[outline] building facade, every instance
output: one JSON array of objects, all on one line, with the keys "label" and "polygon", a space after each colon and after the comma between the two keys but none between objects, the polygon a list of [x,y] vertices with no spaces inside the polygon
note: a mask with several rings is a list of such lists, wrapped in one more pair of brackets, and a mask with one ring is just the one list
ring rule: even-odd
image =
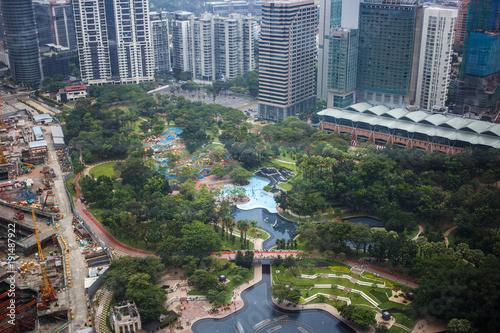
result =
[{"label": "building facade", "polygon": [[193,44],[191,36],[191,18],[194,14],[190,12],[182,11],[175,11],[172,26],[172,35],[173,57],[173,67],[181,71],[191,71],[192,67],[192,56]]},{"label": "building facade", "polygon": [[435,106],[444,106],[447,98],[448,89],[450,81],[451,61],[452,47],[454,39],[454,29],[458,13],[456,9],[435,7],[426,7],[424,10],[421,46],[419,60],[417,85],[415,105],[420,108],[426,110],[430,110]]},{"label": "building facade", "polygon": [[458,14],[456,27],[455,32],[455,36],[454,43],[457,44],[463,44],[464,42],[466,31],[467,19],[469,7],[469,4],[470,0],[463,0],[459,5],[459,10]]},{"label": "building facade", "polygon": [[25,83],[32,83],[36,85],[42,81],[42,75],[38,41],[38,37],[32,0],[18,0],[14,1],[8,0],[1,0],[0,4],[5,37],[9,58],[9,65],[13,80]]},{"label": "building facade", "polygon": [[170,57],[170,50],[169,43],[170,45],[169,32],[168,25],[167,12],[156,11],[158,12],[149,12],[150,17],[151,33],[154,54],[155,70],[160,73],[168,72],[171,70]]},{"label": "building facade", "polygon": [[357,75],[357,101],[364,101],[376,104],[382,104],[395,107],[405,104],[413,104],[415,97],[419,48],[422,19],[422,7],[417,0],[362,0],[360,5],[359,20],[359,51]]},{"label": "building facade", "polygon": [[470,0],[467,18],[467,24],[466,33],[464,41],[464,49],[460,73],[460,91],[458,95],[463,96],[463,105],[460,100],[458,103],[458,112],[469,113],[473,113],[480,117],[485,117],[491,119],[497,116],[500,109],[500,48],[499,44],[500,34],[500,0]]},{"label": "building facade", "polygon": [[96,0],[92,1],[78,0],[73,0],[73,6],[75,22],[75,27],[81,75],[82,81],[86,84],[104,84],[111,81],[111,68],[107,29],[107,24],[105,10],[105,0]]},{"label": "building facade", "polygon": [[261,38],[259,44],[259,116],[265,119],[278,121],[290,116],[294,116],[307,109],[315,106],[315,62],[317,19],[317,7],[312,0],[293,0],[289,1],[269,1],[262,4]]},{"label": "building facade", "polygon": [[51,44],[59,45],[67,47],[71,50],[76,50],[76,45],[75,26],[73,13],[73,9],[69,0],[35,0],[33,2],[38,33],[39,43],[40,45]]},{"label": "building facade", "polygon": [[115,19],[117,42],[117,49],[119,73],[120,83],[138,83],[154,81],[154,53],[151,38],[149,16],[149,0],[114,0]]},{"label": "building facade", "polygon": [[174,16],[172,40],[173,38],[174,67],[183,71],[190,71],[195,79],[210,81],[221,80],[229,80],[255,68],[254,51],[254,19],[250,16],[245,16],[238,14],[231,14],[227,17],[221,17],[206,12],[199,18],[188,12],[176,12]]}]

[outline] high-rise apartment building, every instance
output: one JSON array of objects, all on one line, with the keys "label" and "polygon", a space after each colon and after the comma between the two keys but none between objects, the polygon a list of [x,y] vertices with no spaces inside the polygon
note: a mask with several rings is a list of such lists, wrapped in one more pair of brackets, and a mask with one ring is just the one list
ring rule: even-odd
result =
[{"label": "high-rise apartment building", "polygon": [[455,32],[455,38],[454,43],[456,44],[460,44],[464,43],[465,36],[466,32],[467,18],[469,8],[469,4],[470,0],[462,0],[459,5],[459,9],[457,21]]},{"label": "high-rise apartment building", "polygon": [[500,108],[500,0],[470,0],[467,21],[466,35],[464,41],[464,49],[460,75],[461,80],[460,84],[462,91],[457,94],[464,97],[463,104],[461,100],[457,102],[456,112],[473,113],[480,117],[493,118],[498,112]]},{"label": "high-rise apartment building", "polygon": [[37,26],[39,43],[40,45],[51,44],[59,45],[67,47],[71,50],[76,50],[76,45],[75,26],[73,13],[73,9],[69,0],[34,0],[33,3],[35,14],[35,18]]},{"label": "high-rise apartment building", "polygon": [[25,83],[30,83],[39,84],[42,79],[41,65],[40,60],[38,38],[32,0],[1,0],[0,4],[5,37],[9,56],[9,65],[13,80]]},{"label": "high-rise apartment building", "polygon": [[314,74],[316,45],[317,15],[317,7],[312,0],[272,1],[263,2],[262,10],[261,38],[259,44],[259,115],[264,118],[278,121],[290,116],[294,116],[315,105],[315,79]]},{"label": "high-rise apartment building", "polygon": [[422,13],[422,7],[417,0],[362,0],[360,5],[359,20],[359,41],[357,79],[357,101],[365,101],[375,105],[382,104],[392,107],[397,107],[413,103],[415,98],[416,84]]},{"label": "high-rise apartment building", "polygon": [[250,16],[243,16],[239,14],[230,14],[227,18],[207,13],[198,18],[188,12],[175,12],[172,24],[172,34],[174,58],[174,67],[182,71],[190,71],[194,78],[208,81],[232,79],[254,69],[255,65],[254,56],[254,19]]},{"label": "high-rise apartment building", "polygon": [[319,35],[318,66],[317,95],[319,99],[327,101],[327,107],[335,107],[342,108],[355,103],[359,34],[358,28],[359,12],[359,0],[322,0],[320,4]]},{"label": "high-rise apartment building", "polygon": [[151,38],[149,18],[149,0],[114,0],[115,18],[117,42],[117,49],[119,73],[120,83],[136,83],[149,82],[154,80],[154,56]]},{"label": "high-rise apartment building", "polygon": [[75,27],[77,42],[81,76],[82,79],[85,84],[102,84],[110,82],[111,78],[111,68],[108,39],[107,30],[107,24],[105,10],[105,0],[73,0],[73,6],[75,22]]},{"label": "high-rise apartment building", "polygon": [[149,12],[150,17],[151,33],[154,54],[155,70],[158,72],[169,72],[171,69],[170,59],[169,36],[167,12],[157,11],[159,12]]},{"label": "high-rise apartment building", "polygon": [[185,11],[175,11],[172,23],[173,64],[172,67],[182,71],[192,71],[192,55],[193,43],[191,37],[191,18],[195,14]]},{"label": "high-rise apartment building", "polygon": [[421,46],[419,60],[416,96],[415,105],[424,110],[430,110],[435,106],[445,106],[450,78],[452,45],[454,40],[454,28],[458,13],[456,9],[435,7],[425,7],[424,9]]}]

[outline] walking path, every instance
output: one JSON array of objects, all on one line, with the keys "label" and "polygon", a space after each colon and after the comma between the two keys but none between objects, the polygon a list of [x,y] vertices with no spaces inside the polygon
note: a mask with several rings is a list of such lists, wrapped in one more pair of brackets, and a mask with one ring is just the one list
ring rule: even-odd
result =
[{"label": "walking path", "polygon": [[419,224],[418,227],[419,229],[418,234],[411,240],[417,240],[419,238],[420,234],[424,232],[424,230],[423,226]]},{"label": "walking path", "polygon": [[448,236],[456,229],[459,227],[457,226],[453,226],[455,227],[452,227],[445,232],[444,237],[445,245],[447,249],[449,245],[449,243]]},{"label": "walking path", "polygon": [[154,252],[145,251],[132,248],[119,242],[88,212],[85,206],[79,199],[81,196],[81,190],[78,184],[78,180],[82,174],[80,172],[75,179],[74,183],[77,191],[77,197],[73,200],[75,209],[85,221],[86,223],[99,238],[105,243],[112,248],[116,250],[132,256],[144,257],[148,255],[155,255]]},{"label": "walking path", "polygon": [[95,325],[96,333],[112,333],[107,326],[106,321],[108,315],[107,311],[112,298],[114,294],[106,288],[105,288],[99,292],[103,293],[102,297],[101,295],[100,301],[95,315]]},{"label": "walking path", "polygon": [[370,273],[375,273],[384,278],[395,281],[399,283],[403,283],[413,288],[418,288],[418,284],[416,281],[406,277],[375,267],[374,266],[358,264],[355,260],[347,259],[348,263],[352,266],[353,264],[355,268],[359,267],[360,269]]}]

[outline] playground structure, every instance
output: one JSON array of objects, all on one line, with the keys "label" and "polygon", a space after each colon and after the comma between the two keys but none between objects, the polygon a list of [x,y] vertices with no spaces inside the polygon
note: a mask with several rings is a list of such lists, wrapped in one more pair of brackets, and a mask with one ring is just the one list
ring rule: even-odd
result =
[{"label": "playground structure", "polygon": [[[169,128],[162,134],[158,136],[153,136],[143,141],[145,151],[151,150],[153,153],[152,157],[155,161],[155,169],[160,173],[165,175],[171,186],[182,183],[178,178],[179,170],[184,167],[192,167],[200,170],[198,180],[200,180],[209,175],[211,167],[214,163],[206,152],[199,155],[193,156],[188,155],[184,144],[180,141],[179,137],[184,130],[176,128]],[[222,162],[225,166],[230,159],[226,153]],[[172,154],[178,155],[176,159],[172,161]]]}]

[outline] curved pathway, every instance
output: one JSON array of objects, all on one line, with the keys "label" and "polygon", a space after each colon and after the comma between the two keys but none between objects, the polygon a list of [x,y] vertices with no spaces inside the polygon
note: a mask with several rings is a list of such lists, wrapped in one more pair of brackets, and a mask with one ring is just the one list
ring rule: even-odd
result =
[{"label": "curved pathway", "polygon": [[448,236],[456,229],[458,228],[458,226],[454,226],[447,230],[444,234],[444,239],[446,248],[448,248],[449,244]]},{"label": "curved pathway", "polygon": [[154,252],[145,251],[132,248],[119,242],[87,211],[84,204],[82,204],[80,200],[78,200],[81,196],[81,190],[78,184],[78,180],[81,176],[81,172],[77,177],[76,176],[74,182],[76,189],[77,193],[77,197],[73,200],[75,209],[86,223],[99,238],[110,247],[116,250],[132,256],[144,257],[148,255],[155,255]]},{"label": "curved pathway", "polygon": [[417,235],[413,238],[411,239],[413,240],[417,240],[419,238],[420,234],[424,232],[424,229],[422,225],[418,224],[418,226],[419,230]]}]

